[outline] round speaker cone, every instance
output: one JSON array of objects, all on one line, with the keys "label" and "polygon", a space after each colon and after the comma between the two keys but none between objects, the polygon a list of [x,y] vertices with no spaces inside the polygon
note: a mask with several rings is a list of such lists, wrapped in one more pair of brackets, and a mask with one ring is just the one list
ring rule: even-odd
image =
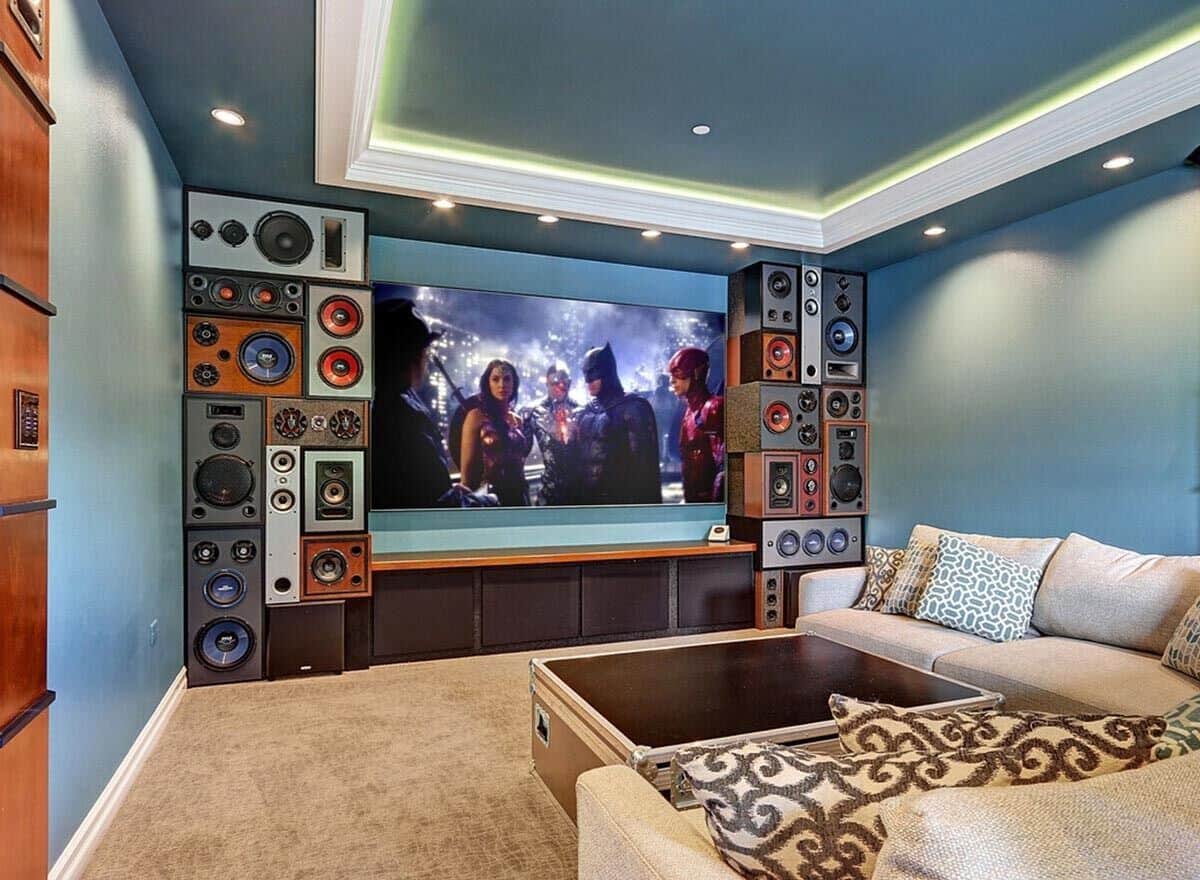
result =
[{"label": "round speaker cone", "polygon": [[222,240],[227,244],[234,247],[238,247],[245,242],[248,236],[247,230],[243,224],[236,220],[227,220],[219,227],[219,234]]},{"label": "round speaker cone", "polygon": [[239,348],[239,363],[244,373],[255,382],[262,384],[277,384],[285,380],[291,373],[295,364],[295,357],[291,345],[276,333],[261,331],[248,336]]},{"label": "round speaker cone", "polygon": [[257,551],[256,545],[252,541],[246,540],[239,540],[234,543],[231,549],[231,554],[234,559],[239,562],[249,562],[255,558]]},{"label": "round speaker cone", "polygon": [[323,301],[319,309],[320,326],[330,335],[340,338],[346,338],[354,335],[361,328],[363,319],[361,309],[352,299],[344,296],[334,296]]},{"label": "round speaker cone", "polygon": [[233,308],[241,301],[241,288],[234,280],[227,278],[218,278],[212,282],[209,288],[209,295],[212,302],[223,308]]},{"label": "round speaker cone", "polygon": [[816,390],[804,389],[797,395],[797,406],[802,412],[809,413],[814,412],[817,408],[819,402]]},{"label": "round speaker cone", "polygon": [[345,576],[347,569],[347,563],[345,557],[339,552],[335,550],[324,550],[317,554],[314,558],[311,568],[314,577],[323,584],[334,584],[340,581]]},{"label": "round speaker cone", "polygon": [[253,633],[246,623],[234,618],[220,618],[204,625],[197,634],[195,641],[195,653],[204,665],[215,671],[228,671],[239,667],[248,660],[253,650],[255,642]]},{"label": "round speaker cone", "polygon": [[197,469],[194,482],[197,494],[209,505],[224,508],[230,508],[238,505],[249,499],[254,487],[254,476],[250,463],[239,457],[227,454],[219,454],[206,459]]},{"label": "round speaker cone", "polygon": [[816,458],[810,457],[804,459],[803,469],[805,473],[810,474],[816,473],[818,469],[818,463]]},{"label": "round speaker cone", "polygon": [[284,474],[291,472],[296,463],[294,454],[286,450],[275,451],[270,460],[270,468],[277,473]]},{"label": "round speaker cone", "polygon": [[210,564],[216,561],[219,556],[219,549],[216,544],[210,541],[201,541],[193,547],[192,556],[193,560],[200,564]]},{"label": "round speaker cone", "polygon": [[257,308],[264,310],[270,310],[277,306],[280,301],[281,297],[279,290],[274,285],[263,282],[257,284],[252,288],[250,296],[251,303]]},{"label": "round speaker cone", "polygon": [[347,388],[356,384],[362,376],[362,363],[357,354],[349,349],[342,348],[328,349],[321,357],[319,364],[319,373],[322,380],[333,388]]},{"label": "round speaker cone", "polygon": [[207,362],[203,362],[196,365],[192,372],[193,379],[196,384],[203,387],[210,387],[214,385],[219,381],[220,375],[219,371],[215,365]]},{"label": "round speaker cone", "polygon": [[214,426],[210,432],[210,441],[217,449],[227,450],[237,446],[240,440],[240,433],[235,425],[223,421]]},{"label": "round speaker cone", "polygon": [[206,582],[203,589],[204,598],[212,605],[219,608],[229,608],[238,604],[246,594],[246,586],[244,580],[238,573],[231,571],[222,571],[214,574]]},{"label": "round speaker cone", "polygon": [[272,508],[280,513],[287,512],[293,509],[295,505],[295,495],[289,490],[283,489],[277,491],[272,494],[270,501]]},{"label": "round speaker cone", "polygon": [[777,298],[785,298],[791,293],[792,287],[792,282],[790,276],[785,272],[776,270],[771,272],[768,277],[767,286],[770,293]]},{"label": "round speaker cone", "polygon": [[768,430],[776,434],[783,433],[790,427],[792,420],[791,411],[785,403],[778,401],[773,401],[766,409],[764,413],[764,423]]},{"label": "round speaker cone", "polygon": [[791,366],[794,359],[794,347],[790,341],[781,337],[774,337],[768,342],[767,351],[767,357],[768,363],[772,368],[781,370]]},{"label": "round speaker cone", "polygon": [[801,425],[798,434],[798,438],[803,446],[813,446],[817,443],[818,437],[818,430],[816,426],[808,423]]},{"label": "round speaker cone", "polygon": [[790,491],[791,485],[789,480],[780,476],[774,480],[772,484],[772,491],[775,496],[780,497],[788,495]]},{"label": "round speaker cone", "polygon": [[820,274],[815,270],[809,269],[804,271],[804,283],[810,287],[815,287],[820,281]]},{"label": "round speaker cone", "polygon": [[308,422],[306,416],[300,409],[288,407],[277,411],[273,419],[274,430],[281,436],[287,439],[298,439],[306,432]]},{"label": "round speaker cone", "polygon": [[835,418],[840,418],[846,414],[849,408],[849,400],[846,394],[839,390],[830,393],[827,398],[826,402],[827,412],[830,417]]},{"label": "round speaker cone", "polygon": [[858,338],[858,332],[856,326],[850,321],[844,318],[839,318],[829,323],[826,329],[826,342],[830,350],[840,355],[847,355],[854,351],[857,346]]},{"label": "round speaker cone", "polygon": [[361,416],[352,409],[340,409],[330,417],[328,425],[330,432],[339,439],[348,441],[357,437],[361,430],[362,422]]},{"label": "round speaker cone", "polygon": [[287,211],[276,211],[267,214],[260,219],[256,226],[254,235],[256,243],[261,253],[271,262],[284,265],[294,265],[303,261],[310,253],[313,243],[312,233],[305,221],[295,214]]},{"label": "round speaker cone", "polygon": [[830,476],[829,483],[829,489],[837,500],[845,503],[854,501],[860,497],[863,485],[862,475],[857,467],[846,463],[835,468]]},{"label": "round speaker cone", "polygon": [[845,552],[849,545],[849,534],[843,529],[836,529],[830,534],[827,545],[831,553],[838,554]]},{"label": "round speaker cone", "polygon": [[825,539],[823,533],[818,530],[814,529],[806,533],[803,540],[803,548],[805,553],[810,556],[817,556],[824,550],[825,544]]},{"label": "round speaker cone", "polygon": [[320,489],[320,495],[321,499],[325,504],[332,505],[339,505],[345,502],[348,492],[348,488],[346,484],[339,480],[330,480],[322,485]]},{"label": "round speaker cone", "polygon": [[776,549],[779,554],[786,557],[794,556],[800,548],[800,539],[798,534],[794,530],[788,529],[779,534],[776,540]]},{"label": "round speaker cone", "polygon": [[805,482],[804,487],[805,494],[810,495],[815,495],[819,489],[818,483],[814,480],[810,479]]},{"label": "round speaker cone", "polygon": [[213,345],[219,340],[220,336],[219,330],[216,324],[206,321],[201,321],[194,325],[192,332],[193,338],[198,345],[207,347]]}]

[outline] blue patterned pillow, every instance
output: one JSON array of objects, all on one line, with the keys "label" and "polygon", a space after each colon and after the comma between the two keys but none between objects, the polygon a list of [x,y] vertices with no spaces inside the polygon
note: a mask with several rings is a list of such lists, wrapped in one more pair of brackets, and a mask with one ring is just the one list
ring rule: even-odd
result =
[{"label": "blue patterned pillow", "polygon": [[938,540],[937,556],[928,586],[920,598],[914,617],[1000,642],[1020,639],[1027,630],[1033,613],[1034,599],[1041,577],[1039,570],[988,550],[954,535],[942,534]]},{"label": "blue patterned pillow", "polygon": [[1162,660],[1162,664],[1200,680],[1200,600],[1196,601],[1184,615],[1174,632],[1165,649]]},{"label": "blue patterned pillow", "polygon": [[1193,752],[1200,751],[1200,692],[1164,715],[1167,726],[1162,736],[1162,741],[1155,750],[1154,757],[1160,760]]}]

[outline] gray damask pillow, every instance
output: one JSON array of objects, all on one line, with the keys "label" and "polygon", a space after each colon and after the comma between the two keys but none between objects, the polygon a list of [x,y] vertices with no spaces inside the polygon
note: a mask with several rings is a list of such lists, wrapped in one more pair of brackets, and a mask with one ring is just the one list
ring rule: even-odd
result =
[{"label": "gray damask pillow", "polygon": [[921,596],[929,579],[937,557],[937,545],[924,542],[914,534],[903,552],[902,560],[890,589],[883,595],[879,610],[884,613],[914,616]]},{"label": "gray damask pillow", "polygon": [[1163,665],[1177,670],[1200,680],[1200,600],[1197,600],[1189,609],[1179,623],[1166,647],[1162,659]]},{"label": "gray damask pillow", "polygon": [[865,555],[866,572],[863,593],[852,607],[859,610],[877,610],[892,585],[904,559],[905,550],[885,548],[867,545]]},{"label": "gray damask pillow", "polygon": [[1033,611],[1034,599],[1041,576],[1040,570],[992,552],[951,534],[942,534],[938,540],[938,552],[930,581],[919,601],[914,617],[1000,642],[1020,639],[1028,628]]}]

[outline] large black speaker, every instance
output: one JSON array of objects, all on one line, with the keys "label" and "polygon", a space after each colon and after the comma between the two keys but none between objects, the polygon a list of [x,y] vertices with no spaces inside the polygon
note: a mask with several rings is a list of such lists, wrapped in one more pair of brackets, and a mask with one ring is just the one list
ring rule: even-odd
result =
[{"label": "large black speaker", "polygon": [[825,423],[826,463],[827,472],[826,479],[825,516],[860,516],[868,512],[868,486],[869,426],[863,422],[830,421]]},{"label": "large black speaker", "polygon": [[799,271],[797,267],[764,263],[757,263],[730,276],[728,287],[728,335],[732,339],[757,330],[774,330],[795,334],[797,329]]},{"label": "large black speaker", "polygon": [[825,270],[822,279],[822,305],[823,327],[822,350],[822,381],[854,385],[864,383],[864,350],[866,279],[863,275]]},{"label": "large black speaker", "polygon": [[185,523],[189,526],[261,525],[263,521],[263,488],[262,469],[264,417],[262,401],[251,399],[189,396],[184,398],[184,417],[185,457],[183,470]]},{"label": "large black speaker", "polygon": [[261,528],[211,530],[188,529],[186,540],[187,669],[189,686],[256,680],[262,677],[263,592],[262,587],[263,546]]},{"label": "large black speaker", "polygon": [[269,631],[267,649],[267,676],[272,679],[284,676],[341,673],[345,665],[344,603],[340,601],[327,602],[304,602],[296,605],[274,606],[269,609]]},{"label": "large black speaker", "polygon": [[820,447],[819,390],[815,387],[778,383],[755,382],[729,387],[726,392],[726,439],[728,451],[732,453],[771,450],[817,451]]}]

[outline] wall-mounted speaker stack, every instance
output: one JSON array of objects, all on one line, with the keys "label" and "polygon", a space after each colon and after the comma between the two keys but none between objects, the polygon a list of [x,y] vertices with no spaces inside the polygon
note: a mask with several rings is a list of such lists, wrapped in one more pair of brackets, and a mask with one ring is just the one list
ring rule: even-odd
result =
[{"label": "wall-mounted speaker stack", "polygon": [[726,415],[728,511],[732,537],[756,544],[756,624],[761,628],[783,626],[786,590],[794,589],[796,578],[789,575],[811,568],[861,564],[863,557],[864,516],[867,512],[868,436],[864,348],[866,284],[863,275],[808,266],[756,263],[729,277]]},{"label": "wall-mounted speaker stack", "polygon": [[[187,656],[190,685],[216,684],[279,675],[342,671],[345,655],[369,655],[369,646],[343,644],[344,602],[371,596],[366,454],[373,383],[372,292],[367,280],[367,217],[365,211],[192,189],[185,190],[185,263],[182,288],[184,364],[184,506],[186,557]],[[369,627],[355,627],[356,638],[369,638]]]}]

